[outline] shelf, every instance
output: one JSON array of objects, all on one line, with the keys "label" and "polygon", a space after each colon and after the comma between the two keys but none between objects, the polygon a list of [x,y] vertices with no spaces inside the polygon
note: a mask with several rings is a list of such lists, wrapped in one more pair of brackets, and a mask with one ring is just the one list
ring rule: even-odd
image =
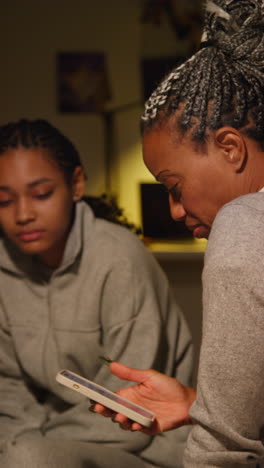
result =
[{"label": "shelf", "polygon": [[172,260],[176,258],[189,260],[196,259],[203,259],[203,258],[207,243],[207,239],[192,239],[190,240],[168,241],[147,241],[146,245],[149,249],[155,256],[157,259]]}]

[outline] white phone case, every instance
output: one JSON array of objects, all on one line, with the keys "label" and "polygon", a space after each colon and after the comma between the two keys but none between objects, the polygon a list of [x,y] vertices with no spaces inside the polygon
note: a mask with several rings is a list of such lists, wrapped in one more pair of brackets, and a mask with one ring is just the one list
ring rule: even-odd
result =
[{"label": "white phone case", "polygon": [[110,409],[118,413],[120,413],[126,416],[130,419],[146,427],[150,427],[155,418],[155,414],[138,405],[95,383],[73,372],[63,368],[56,376],[56,380],[60,383],[72,389],[81,393],[96,402],[100,403]]}]

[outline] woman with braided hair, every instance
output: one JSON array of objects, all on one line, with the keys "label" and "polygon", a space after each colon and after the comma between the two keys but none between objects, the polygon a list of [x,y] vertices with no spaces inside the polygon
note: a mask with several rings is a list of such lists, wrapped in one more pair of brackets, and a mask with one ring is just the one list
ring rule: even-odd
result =
[{"label": "woman with braided hair", "polygon": [[[175,220],[183,220],[196,237],[208,238],[203,275],[203,331],[198,378],[197,391],[152,370],[145,371],[129,368],[115,362],[109,367],[116,376],[139,384],[118,392],[153,411],[157,417],[149,432],[158,433],[188,424],[192,426],[185,453],[184,464],[185,468],[264,466],[264,339],[264,143],[264,0],[212,0],[205,4],[205,23],[200,50],[182,65],[172,71],[161,83],[147,102],[141,122],[143,138],[143,155],[146,166],[158,181],[168,189],[171,214]],[[122,428],[147,431],[137,424],[132,424],[121,414],[114,414],[97,404],[95,410],[118,421]]]},{"label": "woman with braided hair", "polygon": [[[147,468],[154,465],[163,468],[181,467],[183,449],[188,430],[187,426],[179,433],[167,433],[166,436],[122,433],[119,428],[88,411],[90,403],[87,398],[57,383],[55,378],[58,371],[67,368],[113,390],[119,387],[118,381],[99,360],[101,355],[124,361],[130,366],[152,367],[171,376],[177,377],[190,384],[192,369],[192,342],[186,323],[170,291],[167,278],[153,257],[135,234],[120,224],[133,229],[116,205],[108,206],[105,199],[99,200],[95,197],[84,197],[84,173],[78,152],[69,139],[45,120],[23,120],[0,126],[0,403],[0,468]],[[161,456],[164,450],[167,454],[166,458]],[[176,445],[176,452],[170,449]]]}]

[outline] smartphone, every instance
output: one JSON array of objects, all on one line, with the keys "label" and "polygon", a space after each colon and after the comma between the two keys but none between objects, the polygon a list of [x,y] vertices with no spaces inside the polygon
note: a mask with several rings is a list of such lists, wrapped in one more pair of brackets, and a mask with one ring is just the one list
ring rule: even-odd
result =
[{"label": "smartphone", "polygon": [[155,418],[155,414],[138,405],[95,383],[67,369],[63,369],[57,373],[56,380],[60,383],[86,396],[95,402],[97,402],[114,411],[123,414],[133,421],[137,422],[143,426],[150,427]]}]

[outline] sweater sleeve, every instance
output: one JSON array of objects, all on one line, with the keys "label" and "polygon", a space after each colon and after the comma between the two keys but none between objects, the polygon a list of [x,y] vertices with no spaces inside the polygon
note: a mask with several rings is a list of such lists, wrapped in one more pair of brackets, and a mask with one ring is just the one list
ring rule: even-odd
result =
[{"label": "sweater sleeve", "polygon": [[264,401],[263,396],[264,374],[263,345],[264,319],[264,301],[263,216],[246,207],[227,206],[217,218],[210,236],[206,254],[205,267],[203,274],[203,333],[198,380],[197,399],[191,410],[191,415],[196,423],[191,432],[185,454],[185,468],[199,467],[204,468],[222,467],[229,468],[256,467],[264,458]]},{"label": "sweater sleeve", "polygon": [[15,351],[10,334],[9,328],[4,315],[3,309],[0,304],[0,443],[2,444],[6,441],[18,439],[19,437],[28,438],[41,436],[41,426],[45,420],[45,413],[43,408],[37,401],[23,377],[17,360]]}]

